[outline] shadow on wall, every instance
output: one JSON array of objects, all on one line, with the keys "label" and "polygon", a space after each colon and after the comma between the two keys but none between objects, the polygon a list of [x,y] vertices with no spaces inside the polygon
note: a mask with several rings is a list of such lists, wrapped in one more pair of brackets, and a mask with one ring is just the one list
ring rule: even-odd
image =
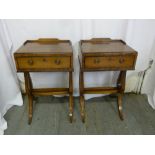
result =
[{"label": "shadow on wall", "polygon": [[[132,92],[140,94],[147,94],[148,96],[152,96],[152,98],[155,91],[155,81],[154,83],[155,75],[155,66],[154,62],[155,56],[155,39],[154,39],[151,50],[149,58],[149,60],[147,60],[148,64],[148,67],[145,69],[139,72],[135,72],[135,71],[128,75],[127,77],[126,88],[126,92]],[[148,102],[152,105],[151,106],[155,108],[155,103],[152,103]]]},{"label": "shadow on wall", "polygon": [[[146,73],[144,80],[144,82],[142,88],[142,93],[147,94],[148,96],[148,98],[149,102],[154,109],[155,109],[155,62],[154,64],[155,56],[155,38],[154,40],[151,51],[150,58],[149,68]],[[151,65],[151,60],[153,60],[152,63]]]}]

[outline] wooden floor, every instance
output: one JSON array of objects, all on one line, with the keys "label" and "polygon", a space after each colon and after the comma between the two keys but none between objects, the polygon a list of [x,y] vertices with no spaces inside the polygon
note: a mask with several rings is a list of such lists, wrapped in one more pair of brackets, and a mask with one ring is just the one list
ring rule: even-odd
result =
[{"label": "wooden floor", "polygon": [[44,135],[42,134],[51,135],[81,135],[91,134],[96,135],[100,134],[101,135],[115,135],[148,134],[155,134],[155,112],[148,103],[146,96],[142,95],[129,94],[125,94],[123,98],[123,109],[125,121],[121,121],[118,116],[117,107],[116,101],[117,101],[115,96],[108,96],[96,98],[91,99],[86,101],[86,122],[87,123],[83,124],[80,119],[79,104],[79,99],[77,98],[74,99],[75,105],[74,116],[74,120],[72,124],[69,123],[67,115],[68,109],[68,97],[59,98],[53,97],[38,97],[35,104],[33,120],[31,125],[27,125],[27,97],[24,97],[24,106],[19,107],[15,106],[8,111],[5,117],[8,123],[8,128],[5,132],[5,134],[17,135],[22,134],[34,135],[38,134]]}]

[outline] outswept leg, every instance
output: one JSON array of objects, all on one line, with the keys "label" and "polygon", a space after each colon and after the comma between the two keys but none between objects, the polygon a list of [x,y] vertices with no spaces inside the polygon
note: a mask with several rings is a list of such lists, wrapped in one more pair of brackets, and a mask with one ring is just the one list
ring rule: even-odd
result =
[{"label": "outswept leg", "polygon": [[33,97],[29,95],[28,94],[28,99],[29,105],[28,109],[29,113],[28,118],[28,124],[30,125],[32,123],[33,109]]},{"label": "outswept leg", "polygon": [[118,105],[118,110],[120,119],[123,120],[124,118],[123,117],[122,104],[122,94],[118,94],[118,103],[117,101]]},{"label": "outswept leg", "polygon": [[126,75],[126,71],[120,71],[120,72],[117,82],[117,86],[119,91],[118,96],[118,108],[120,119],[123,120],[124,119],[123,114],[122,99],[123,94],[125,89],[125,83]]},{"label": "outswept leg", "polygon": [[85,109],[84,96],[82,95],[80,95],[80,107],[81,115],[81,119],[84,124],[85,121]]},{"label": "outswept leg", "polygon": [[73,83],[72,72],[69,72],[69,118],[71,124],[73,121]]},{"label": "outswept leg", "polygon": [[80,69],[79,80],[79,89],[80,93],[79,91],[80,97],[80,109],[81,117],[83,124],[85,121],[85,105],[83,92],[84,86],[84,80],[83,73]]},{"label": "outswept leg", "polygon": [[29,72],[24,72],[25,81],[25,85],[26,93],[28,96],[28,124],[31,124],[33,115],[33,103],[32,88],[32,83],[31,78]]}]

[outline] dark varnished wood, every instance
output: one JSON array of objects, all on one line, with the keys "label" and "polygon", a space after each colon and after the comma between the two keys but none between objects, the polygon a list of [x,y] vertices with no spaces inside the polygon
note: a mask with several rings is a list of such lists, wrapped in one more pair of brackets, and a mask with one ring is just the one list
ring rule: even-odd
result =
[{"label": "dark varnished wood", "polygon": [[69,88],[43,88],[39,89],[32,89],[32,94],[35,95],[43,96],[52,95],[63,95],[68,94],[69,90]]},{"label": "dark varnished wood", "polygon": [[[54,38],[41,38],[37,40],[27,40],[14,54],[15,61],[17,70],[17,72],[24,72],[26,92],[28,96],[28,102],[29,102],[28,106],[29,118],[28,122],[30,125],[32,121],[33,111],[33,96],[37,96],[56,95],[69,94],[69,119],[71,123],[73,119],[73,81],[72,77],[73,67],[73,52],[71,44],[72,43],[68,40],[61,40]],[[48,72],[69,72],[69,88],[44,88],[34,89],[32,85],[32,83],[29,72]]]},{"label": "dark varnished wood", "polygon": [[107,38],[98,38],[96,39],[94,38],[90,40],[81,40],[80,43],[80,49],[79,56],[81,65],[81,69],[84,71],[108,71],[113,70],[111,71],[120,70],[131,70],[135,69],[135,65],[137,56],[137,52],[127,45],[126,44],[124,41],[120,40],[114,40]]},{"label": "dark varnished wood", "polygon": [[50,70],[48,71],[53,70],[51,71],[60,69],[62,70],[65,69],[71,70],[71,57],[67,56],[66,57],[64,56],[52,56],[48,57],[46,56],[38,57],[40,56],[37,56],[33,57],[20,57],[16,59],[17,61],[19,71],[21,70],[23,71],[27,70],[32,71],[39,71],[43,70],[41,71]]},{"label": "dark varnished wood", "polygon": [[26,41],[14,54],[15,61],[16,63],[16,67],[18,72],[28,71],[35,72],[59,71],[64,72],[69,71],[73,71],[72,59],[73,59],[72,55],[73,55],[71,43],[69,40],[64,40],[45,38],[46,39],[30,40]]},{"label": "dark varnished wood", "polygon": [[73,118],[73,81],[72,72],[69,72],[69,119],[72,124]]},{"label": "dark varnished wood", "polygon": [[87,94],[109,94],[109,92],[114,93],[115,93],[119,92],[117,88],[118,87],[90,87],[88,88],[84,88],[84,93]]},{"label": "dark varnished wood", "polygon": [[129,69],[128,70],[133,68],[135,59],[135,56],[133,55],[123,55],[125,56],[119,55],[112,56],[108,55],[110,56],[86,56],[85,59],[84,67],[90,69],[104,69],[109,70],[107,69],[116,70],[122,69],[123,70]]},{"label": "dark varnished wood", "polygon": [[82,71],[81,70],[80,68],[79,81],[79,87],[80,101],[80,108],[82,121],[84,124],[85,120],[85,109],[84,96],[84,76]]},{"label": "dark varnished wood", "polygon": [[120,71],[120,73],[117,81],[118,93],[118,108],[120,119],[122,120],[124,119],[123,116],[122,108],[123,110],[122,105],[122,98],[125,88],[126,73],[126,71]]},{"label": "dark varnished wood", "polygon": [[[85,122],[85,109],[84,94],[110,94],[117,93],[118,95],[118,108],[120,119],[123,120],[122,103],[122,98],[125,88],[126,71],[129,70],[133,70],[135,67],[135,65],[138,53],[133,49],[127,45],[124,41],[120,40],[113,40],[109,38],[92,38],[94,39],[86,40],[81,40],[80,43],[79,64],[80,63],[79,87],[80,91],[80,98],[81,116],[82,122]],[[93,72],[96,71],[120,71],[120,73],[117,82],[117,86],[115,87],[91,87],[85,88],[84,85],[84,72]]]},{"label": "dark varnished wood", "polygon": [[109,38],[107,38],[103,39],[101,38],[95,39],[96,38],[89,40],[81,40],[80,45],[81,43],[81,48],[82,52],[81,50],[82,53],[90,55],[91,53],[96,54],[100,53],[103,54],[108,53],[112,54],[110,53],[116,54],[114,53],[120,54],[124,54],[133,53],[133,51],[137,52],[136,51],[127,45],[126,44],[124,41],[120,40],[113,40]]},{"label": "dark varnished wood", "polygon": [[33,100],[32,89],[32,85],[31,78],[29,72],[24,72],[25,81],[25,85],[26,93],[28,95],[28,99],[29,105],[28,106],[29,110],[28,108],[28,115],[29,113],[28,118],[28,124],[31,124],[32,120],[33,110]]},{"label": "dark varnished wood", "polygon": [[28,40],[17,50],[19,51],[15,51],[17,52],[15,53],[19,55],[15,55],[15,56],[27,54],[31,54],[31,55],[35,54],[39,55],[38,54],[66,54],[64,55],[68,54],[72,55],[72,51],[71,42],[68,40],[61,40],[57,39],[56,41],[52,39],[39,39],[37,40]]}]

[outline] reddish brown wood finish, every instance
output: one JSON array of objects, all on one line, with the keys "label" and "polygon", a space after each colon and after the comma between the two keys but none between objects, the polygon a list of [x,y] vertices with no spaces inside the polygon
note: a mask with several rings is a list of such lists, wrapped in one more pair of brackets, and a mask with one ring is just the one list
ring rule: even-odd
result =
[{"label": "reddish brown wood finish", "polygon": [[[44,96],[47,95],[52,95],[69,94],[69,119],[71,123],[73,119],[73,81],[72,77],[73,67],[73,52],[71,42],[68,40],[61,40],[54,38],[40,38],[42,39],[34,40],[27,40],[14,54],[14,56],[16,64],[17,72],[24,72],[26,92],[28,96],[28,109],[29,117],[28,122],[30,125],[32,121],[33,111],[33,96],[38,95]],[[68,72],[69,74],[69,88],[47,88],[33,89],[32,83],[29,72],[48,72],[46,71],[53,72]]]},{"label": "reddish brown wood finish", "polygon": [[[79,82],[80,102],[81,116],[82,122],[85,122],[85,111],[84,94],[108,94],[117,93],[118,95],[118,108],[120,119],[123,120],[122,105],[122,96],[124,92],[125,87],[126,71],[129,70],[133,70],[135,67],[136,60],[138,53],[133,49],[127,45],[124,41],[120,40],[113,40],[109,38],[92,38],[94,39],[86,40],[81,40],[80,43],[80,50],[79,57],[80,67]],[[105,71],[112,71],[120,71],[120,73],[117,82],[117,87],[93,87],[85,88],[84,85],[84,72]]]}]

